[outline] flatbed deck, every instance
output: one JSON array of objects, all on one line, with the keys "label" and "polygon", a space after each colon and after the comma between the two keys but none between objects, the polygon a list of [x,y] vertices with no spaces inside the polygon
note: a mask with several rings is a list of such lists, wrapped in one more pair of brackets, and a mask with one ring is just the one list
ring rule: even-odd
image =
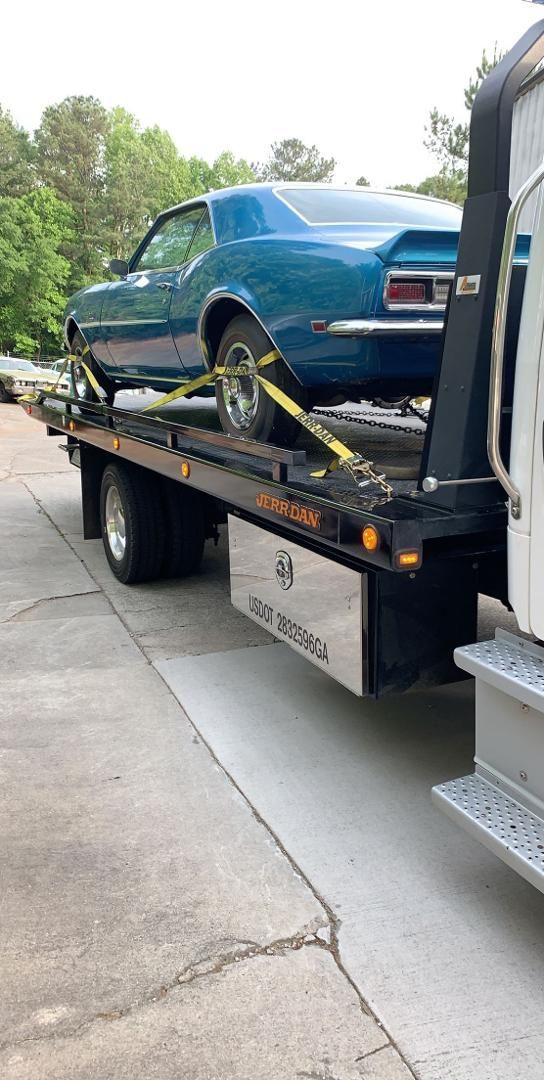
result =
[{"label": "flatbed deck", "polygon": [[[349,475],[339,469],[318,480],[310,474],[325,467],[332,457],[329,450],[303,429],[294,450],[259,445],[223,435],[213,399],[200,398],[174,403],[147,414],[142,411],[157,395],[119,393],[114,407],[90,406],[82,413],[76,401],[62,395],[44,394],[29,406],[33,417],[45,423],[50,434],[66,433],[71,446],[90,445],[180,481],[180,458],[189,463],[190,473],[185,482],[223,502],[229,509],[285,535],[294,535],[304,543],[334,549],[340,561],[398,570],[395,553],[409,549],[426,549],[427,556],[456,539],[465,553],[495,550],[504,543],[506,512],[502,505],[453,512],[430,503],[429,496],[418,489],[418,480],[390,480],[394,493],[389,497],[373,483],[360,488]],[[315,415],[353,451],[381,464],[399,466],[417,475],[425,438],[425,423],[416,417],[405,417],[364,406],[351,405]],[[379,527],[381,540],[378,551],[369,554],[361,546],[361,529],[368,523]],[[379,427],[383,423],[403,429]],[[348,411],[353,420],[343,419]],[[114,436],[120,445],[114,450]],[[338,419],[329,412],[342,414]]]},{"label": "flatbed deck", "polygon": [[[66,435],[71,461],[81,467],[83,529],[86,540],[105,536],[100,494],[105,467],[116,461],[157,475],[157,482],[176,481],[182,495],[184,487],[193,489],[205,498],[211,536],[228,517],[260,527],[259,540],[263,544],[268,534],[281,538],[281,544],[268,546],[276,559],[287,550],[293,558],[301,548],[319,557],[313,571],[322,618],[327,626],[330,590],[337,564],[356,571],[361,598],[361,618],[356,637],[361,675],[359,691],[376,697],[418,686],[443,683],[460,676],[452,660],[454,646],[475,640],[478,593],[503,597],[507,513],[502,503],[451,510],[433,504],[415,480],[393,480],[391,496],[373,484],[361,488],[350,475],[336,470],[321,479],[310,475],[330,463],[331,452],[304,429],[294,450],[229,437],[221,431],[214,402],[204,397],[144,414],[143,409],[157,397],[120,392],[113,407],[85,404],[82,411],[76,400],[49,393],[22,403],[32,417],[44,423],[50,436]],[[350,406],[351,420],[317,412],[315,416],[353,452],[386,466],[389,461],[417,476],[425,441],[424,424],[420,419],[370,416],[366,407]],[[372,525],[377,535],[376,548],[370,551],[363,546],[363,529]],[[379,427],[382,421],[420,430],[421,434]],[[357,420],[374,420],[372,426]]]}]

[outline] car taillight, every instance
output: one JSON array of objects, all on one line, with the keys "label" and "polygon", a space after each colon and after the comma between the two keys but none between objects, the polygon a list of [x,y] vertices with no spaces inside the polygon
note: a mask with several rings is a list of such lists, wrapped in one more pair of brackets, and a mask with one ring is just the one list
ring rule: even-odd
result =
[{"label": "car taillight", "polygon": [[433,303],[446,305],[449,298],[449,294],[451,287],[451,282],[447,280],[435,280],[433,295]]},{"label": "car taillight", "polygon": [[426,309],[445,310],[449,297],[454,272],[446,271],[439,272],[427,271],[408,271],[398,270],[388,272],[385,279],[383,295],[383,302],[386,309],[402,308],[422,311]]},{"label": "car taillight", "polygon": [[416,304],[425,303],[426,299],[426,293],[425,284],[420,282],[396,280],[389,282],[386,292],[387,298],[390,303],[401,303],[405,304],[416,303]]}]

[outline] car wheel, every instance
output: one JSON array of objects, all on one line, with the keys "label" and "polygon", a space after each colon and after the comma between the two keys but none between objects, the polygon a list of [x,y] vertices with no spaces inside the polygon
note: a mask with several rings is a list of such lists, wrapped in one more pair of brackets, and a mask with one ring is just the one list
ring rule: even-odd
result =
[{"label": "car wheel", "polygon": [[4,384],[0,381],[0,403],[9,403],[12,399],[5,388]]},{"label": "car wheel", "polygon": [[206,532],[206,526],[202,500],[198,493],[176,482],[164,479],[162,489],[165,527],[164,531],[165,541],[162,569],[162,576],[166,578],[177,578],[187,576],[197,570],[202,558]]},{"label": "car wheel", "polygon": [[105,469],[102,477],[100,499],[100,510],[103,542],[106,556],[113,573],[118,580],[125,584],[154,580],[161,575],[164,547],[164,519],[158,486],[151,474],[134,466],[110,464]]},{"label": "car wheel", "polygon": [[[223,430],[229,434],[255,440],[289,445],[294,443],[301,429],[297,421],[276,404],[252,375],[233,377],[221,377],[216,380],[216,399],[219,416]],[[216,366],[253,368],[259,360],[274,348],[265,332],[251,315],[239,315],[230,322],[222,336],[216,359]],[[306,394],[281,358],[262,371],[263,377],[280,388],[301,407],[305,408]]]},{"label": "car wheel", "polygon": [[71,341],[71,353],[86,364],[104,390],[107,396],[103,399],[99,398],[89,380],[82,362],[72,361],[69,366],[69,375],[73,396],[82,402],[98,403],[102,400],[108,405],[112,406],[115,394],[114,384],[110,381],[100,369],[91,353],[86,353],[85,358],[83,354],[86,344],[85,340],[78,330]]}]

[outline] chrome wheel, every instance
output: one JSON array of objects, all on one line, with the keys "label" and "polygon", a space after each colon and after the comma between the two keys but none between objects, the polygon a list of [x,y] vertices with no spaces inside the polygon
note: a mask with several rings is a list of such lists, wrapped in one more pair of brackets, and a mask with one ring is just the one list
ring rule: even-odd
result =
[{"label": "chrome wheel", "polygon": [[[76,361],[72,366],[72,379],[77,398],[86,398],[88,389],[88,381],[82,363]],[[78,358],[82,356],[82,350],[76,347],[75,354]]]},{"label": "chrome wheel", "polygon": [[112,554],[116,560],[120,562],[124,557],[126,546],[126,533],[125,520],[121,498],[117,487],[111,485],[107,490],[105,505],[106,533],[108,544]]},{"label": "chrome wheel", "polygon": [[[249,428],[258,410],[260,388],[258,383],[252,375],[241,375],[221,378],[223,400],[225,408],[232,423],[240,432]],[[238,341],[230,347],[221,365],[225,367],[254,368],[256,364],[255,360],[247,345]]]}]

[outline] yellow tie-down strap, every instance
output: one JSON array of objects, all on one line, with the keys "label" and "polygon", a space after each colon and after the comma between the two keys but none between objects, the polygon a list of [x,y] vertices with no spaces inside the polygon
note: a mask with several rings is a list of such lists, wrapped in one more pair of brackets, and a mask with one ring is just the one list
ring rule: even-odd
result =
[{"label": "yellow tie-down strap", "polygon": [[[146,407],[142,412],[148,412],[187,395],[220,378],[252,375],[274,401],[327,447],[336,456],[326,468],[311,473],[312,477],[322,479],[331,471],[340,467],[349,472],[353,479],[362,484],[373,482],[378,484],[388,494],[392,493],[392,488],[383,478],[374,471],[371,463],[359,455],[355,454],[325,427],[314,419],[282,390],[258,372],[281,357],[277,350],[272,350],[256,362],[255,368],[239,367],[216,367],[212,370],[181,386]],[[363,480],[358,479],[358,474],[362,474]]]},{"label": "yellow tie-down strap", "polygon": [[[101,399],[105,393],[97,380],[93,372],[82,358],[91,351],[87,344],[83,349],[81,355],[69,354],[65,357],[63,364],[54,383],[50,384],[46,384],[41,388],[45,391],[54,391],[62,378],[67,368],[68,364],[77,362],[81,364],[92,387]],[[37,401],[37,392],[33,394],[21,396],[19,401]]]}]

